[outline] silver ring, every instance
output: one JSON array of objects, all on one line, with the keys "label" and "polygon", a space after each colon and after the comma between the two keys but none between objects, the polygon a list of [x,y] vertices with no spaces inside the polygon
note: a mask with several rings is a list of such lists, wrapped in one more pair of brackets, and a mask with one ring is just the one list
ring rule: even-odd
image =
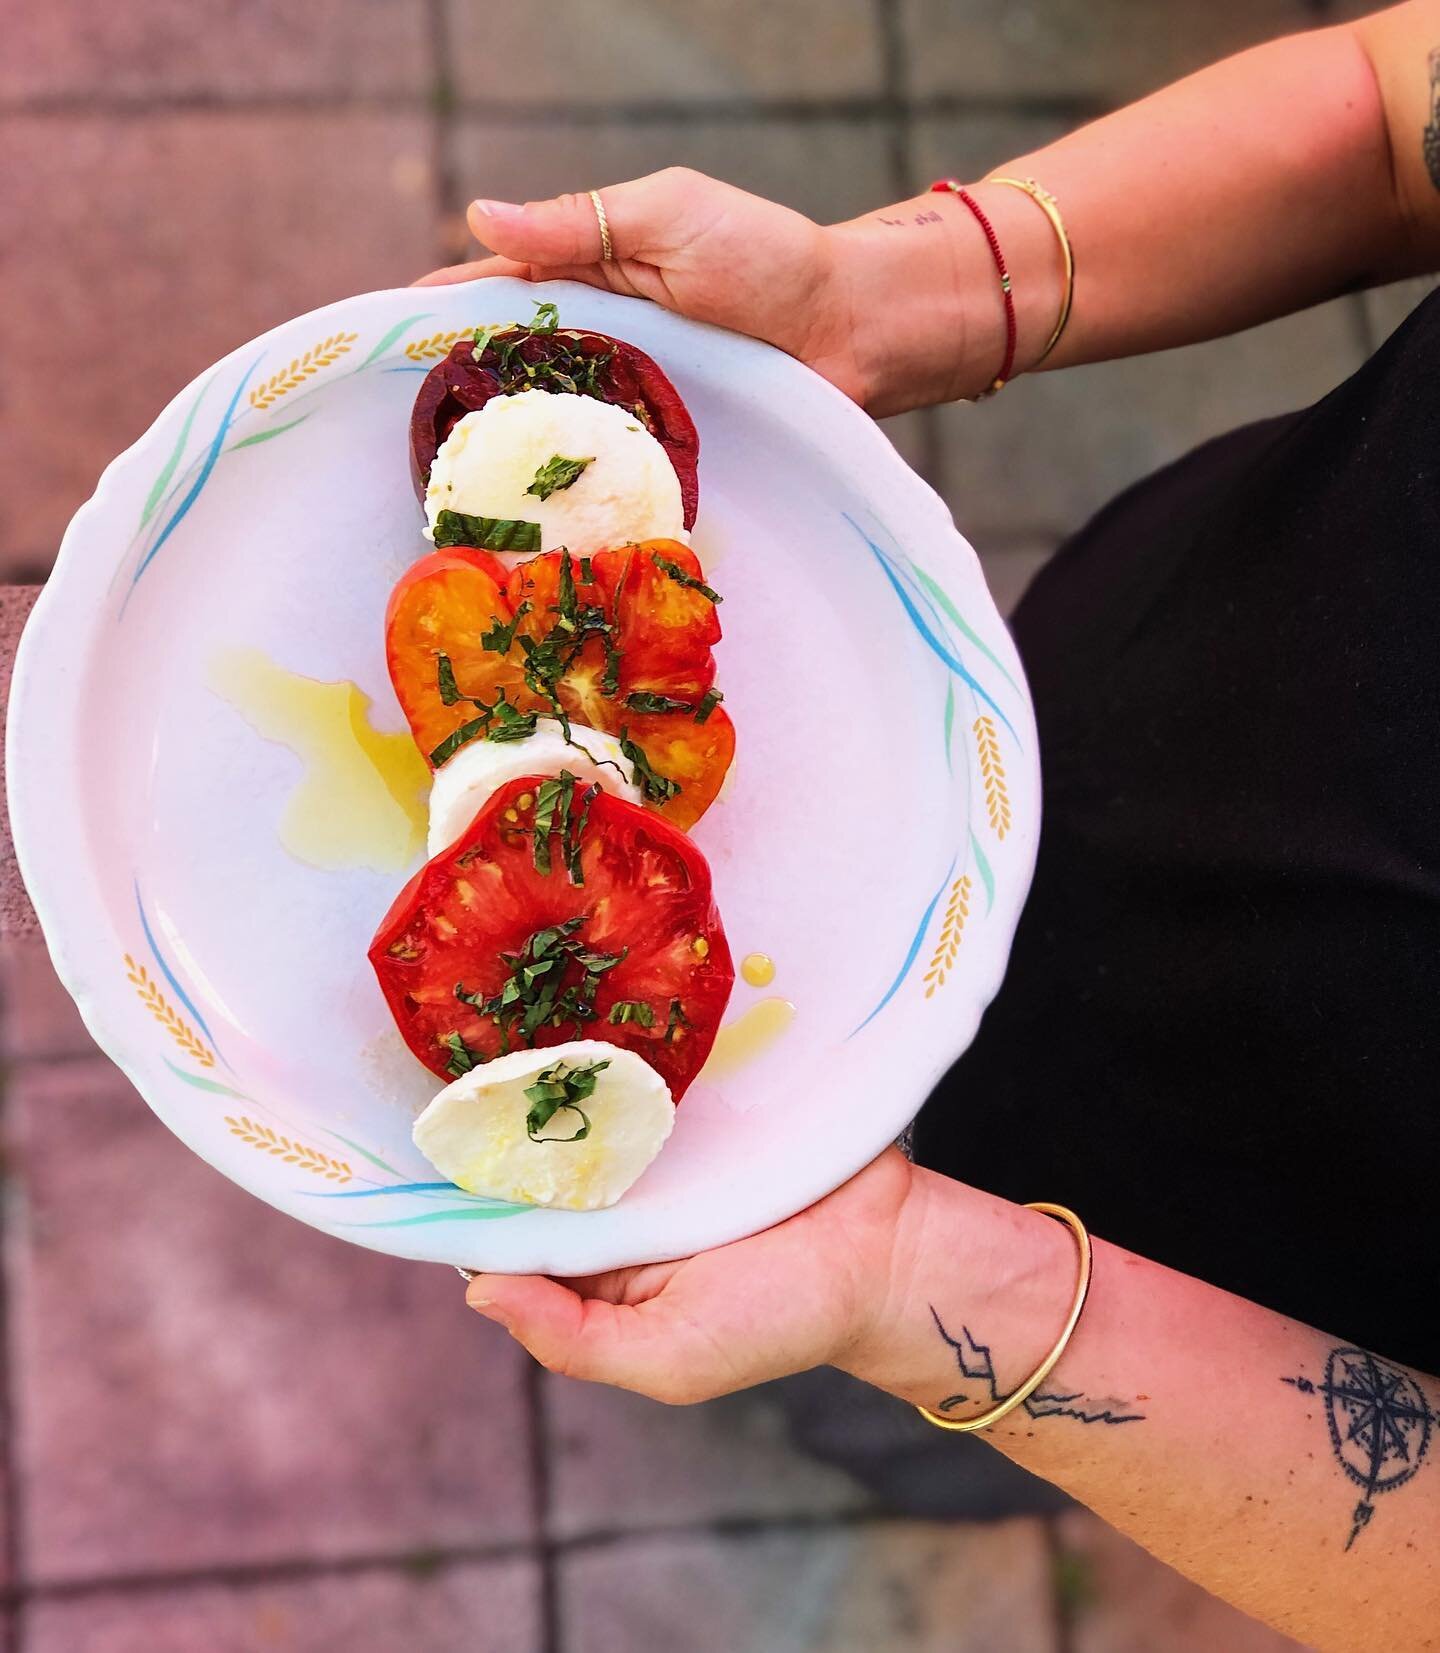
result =
[{"label": "silver ring", "polygon": [[606,262],[613,261],[613,246],[606,211],[598,190],[591,189],[587,192],[596,213],[601,240],[602,260]]}]

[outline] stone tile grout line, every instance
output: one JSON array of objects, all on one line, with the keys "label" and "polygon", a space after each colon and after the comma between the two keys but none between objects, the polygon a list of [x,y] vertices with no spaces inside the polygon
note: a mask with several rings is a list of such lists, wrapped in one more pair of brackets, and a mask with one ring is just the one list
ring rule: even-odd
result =
[{"label": "stone tile grout line", "polygon": [[439,265],[449,264],[463,254],[460,247],[450,245],[449,224],[452,214],[461,209],[453,176],[451,134],[455,104],[455,90],[451,66],[450,36],[445,0],[429,0],[428,15],[432,83],[431,104],[432,121],[431,142],[432,189],[436,212],[436,252]]},{"label": "stone tile grout line", "polygon": [[1049,1514],[1041,1517],[1048,1562],[1055,1653],[1075,1653],[1075,1603],[1068,1594],[1063,1575],[1069,1558],[1060,1529],[1058,1515]]},{"label": "stone tile grout line", "polygon": [[[452,90],[449,113],[458,118],[529,127],[586,129],[619,123],[638,126],[710,121],[731,124],[770,120],[798,124],[882,119],[895,107],[891,93],[812,97],[709,97],[603,102],[587,105],[499,99],[472,100]],[[231,98],[175,93],[153,96],[77,93],[49,94],[32,99],[0,97],[0,116],[73,119],[80,114],[119,119],[191,113],[224,116],[268,113],[311,114],[398,114],[423,112],[428,104],[424,94],[369,95],[317,92],[303,96],[250,94]],[[1094,119],[1116,107],[1112,99],[1083,94],[1052,93],[1018,94],[975,92],[930,94],[905,101],[910,117],[1010,116],[1078,122]]]},{"label": "stone tile grout line", "polygon": [[[909,58],[900,0],[873,0],[882,56],[891,185],[896,200],[905,199],[913,190],[914,147],[913,132],[917,110],[909,95]],[[927,482],[939,492],[942,486],[943,449],[938,419],[932,407],[920,409],[920,468]]]},{"label": "stone tile grout line", "polygon": [[5,1584],[0,1599],[0,1647],[18,1646],[18,1617],[10,1593],[23,1584],[22,1515],[18,1461],[15,1446],[14,1348],[11,1273],[14,1256],[11,1231],[14,1203],[6,1137],[7,1101],[13,1069],[8,1063],[0,1073],[0,1577]]},{"label": "stone tile grout line", "polygon": [[[167,1571],[89,1575],[48,1581],[27,1581],[0,1591],[0,1609],[10,1610],[33,1603],[85,1599],[107,1594],[131,1595],[219,1586],[231,1588],[376,1572],[421,1573],[461,1566],[534,1559],[539,1547],[535,1540],[524,1538],[487,1544],[428,1547],[412,1551],[375,1551],[336,1557],[296,1557]],[[842,1530],[903,1528],[912,1524],[910,1518],[868,1508],[827,1512],[800,1512],[787,1516],[741,1516],[598,1530],[548,1541],[555,1558],[651,1543],[715,1539],[745,1540],[779,1534],[801,1536]],[[989,1522],[952,1522],[959,1529]],[[1015,1518],[1037,1522],[1045,1518],[1035,1516]]]},{"label": "stone tile grout line", "polygon": [[537,1540],[534,1551],[539,1573],[540,1653],[563,1653],[565,1642],[563,1631],[560,1592],[560,1567],[562,1547],[551,1532],[552,1498],[551,1446],[549,1415],[546,1403],[546,1370],[533,1359],[526,1373],[525,1389],[530,1431],[530,1476],[534,1501]]},{"label": "stone tile grout line", "polygon": [[883,91],[889,148],[890,181],[898,200],[908,192],[908,178],[911,162],[910,130],[912,117],[907,98],[908,80],[905,38],[898,0],[873,0],[876,27],[882,56]]}]

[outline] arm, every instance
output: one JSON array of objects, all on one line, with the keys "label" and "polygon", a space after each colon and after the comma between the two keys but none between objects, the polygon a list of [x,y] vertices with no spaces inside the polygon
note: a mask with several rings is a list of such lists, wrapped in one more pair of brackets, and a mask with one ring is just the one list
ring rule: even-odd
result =
[{"label": "arm", "polygon": [[[1427,166],[1425,137],[1440,66],[1440,4],[1413,0],[1367,20],[1278,40],[1214,65],[1041,149],[991,169],[998,174],[1036,178],[1060,199],[1079,270],[1073,319],[1047,367],[1156,350],[1232,332],[1349,291],[1440,265],[1440,155]],[[1051,230],[1031,203],[1014,190],[981,183],[971,189],[990,217],[1024,288],[1019,360],[1024,363],[1043,345],[1057,314],[1060,267]],[[943,200],[944,209],[967,217],[959,202]]]},{"label": "arm", "polygon": [[[1226,60],[994,171],[1037,178],[1060,202],[1076,254],[1077,280],[1073,320],[1047,367],[1165,348],[1246,327],[1344,291],[1440,266],[1440,0],[1411,1],[1358,23],[1286,38]],[[927,194],[826,230],[783,208],[679,168],[604,190],[617,259],[601,264],[594,212],[584,195],[525,205],[479,201],[471,210],[472,229],[502,256],[434,275],[432,281],[499,273],[578,279],[656,300],[687,314],[753,333],[806,360],[877,415],[974,393],[992,378],[1002,356],[1003,312],[990,252],[974,219],[954,197]],[[1062,272],[1053,231],[1034,205],[1016,190],[979,182],[971,187],[995,227],[1012,272],[1019,325],[1018,372],[1034,364],[1059,312]]]},{"label": "arm", "polygon": [[[1440,1395],[1435,1382],[1198,1281],[1097,1241],[1090,1298],[1067,1353],[1033,1398],[985,1434],[994,1446],[1076,1496],[1164,1560],[1239,1607],[1322,1649],[1423,1646],[1440,1618],[1440,1473],[1429,1460]],[[469,1303],[504,1324],[549,1368],[690,1402],[827,1361],[904,1399],[959,1418],[980,1412],[1035,1370],[1062,1324],[1076,1277],[1075,1244],[1061,1224],[905,1163],[893,1150],[826,1201],[771,1231],[683,1263],[631,1270],[579,1283],[485,1275],[470,1285]]]}]

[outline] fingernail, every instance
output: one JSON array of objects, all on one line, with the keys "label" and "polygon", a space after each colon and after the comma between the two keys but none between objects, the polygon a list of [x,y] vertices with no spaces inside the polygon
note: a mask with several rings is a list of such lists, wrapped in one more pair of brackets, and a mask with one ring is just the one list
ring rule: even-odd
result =
[{"label": "fingernail", "polygon": [[486,199],[472,200],[469,211],[493,219],[503,220],[512,219],[522,214],[525,208],[518,204]]},{"label": "fingernail", "polygon": [[508,1332],[511,1328],[511,1318],[500,1306],[484,1299],[467,1298],[468,1305],[482,1316],[499,1325]]}]

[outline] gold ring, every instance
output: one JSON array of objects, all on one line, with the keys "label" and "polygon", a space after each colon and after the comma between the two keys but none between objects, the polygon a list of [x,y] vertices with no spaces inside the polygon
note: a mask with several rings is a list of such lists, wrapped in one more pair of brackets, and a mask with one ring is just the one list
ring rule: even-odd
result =
[{"label": "gold ring", "polygon": [[596,214],[601,239],[602,261],[613,261],[613,246],[606,211],[598,189],[589,189],[588,195]]}]

